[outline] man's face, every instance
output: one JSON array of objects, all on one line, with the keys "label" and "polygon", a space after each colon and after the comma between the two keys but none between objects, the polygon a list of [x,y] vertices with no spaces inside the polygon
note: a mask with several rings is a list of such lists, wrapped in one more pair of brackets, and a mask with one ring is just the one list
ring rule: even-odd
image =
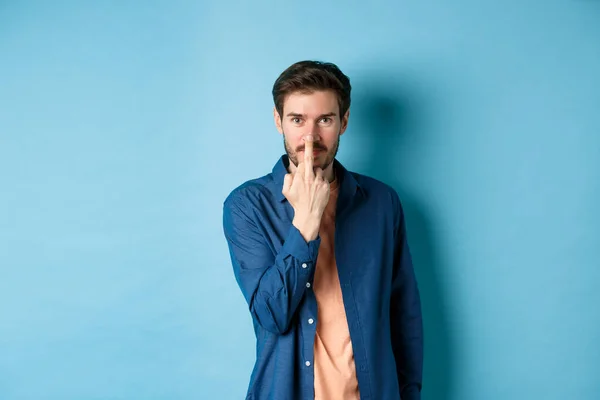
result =
[{"label": "man's face", "polygon": [[284,144],[285,150],[291,162],[297,167],[299,161],[304,159],[304,139],[306,135],[312,135],[314,140],[313,148],[314,154],[314,167],[319,167],[324,170],[329,167],[337,154],[340,136],[345,132],[347,126],[349,111],[342,118],[339,114],[339,106],[336,94],[332,91],[316,91],[309,94],[298,92],[288,95],[284,101],[283,110],[281,117],[275,108],[274,113],[275,122],[278,130],[284,137]]}]

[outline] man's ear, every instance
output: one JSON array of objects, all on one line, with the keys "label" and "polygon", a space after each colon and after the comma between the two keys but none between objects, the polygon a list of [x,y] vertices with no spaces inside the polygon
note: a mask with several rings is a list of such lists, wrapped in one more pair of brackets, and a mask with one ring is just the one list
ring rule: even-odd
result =
[{"label": "man's ear", "polygon": [[274,120],[276,127],[280,134],[283,134],[282,121],[280,116],[275,106],[273,109],[273,114]]},{"label": "man's ear", "polygon": [[350,110],[347,110],[341,121],[341,125],[340,134],[341,135],[346,131],[348,124]]}]

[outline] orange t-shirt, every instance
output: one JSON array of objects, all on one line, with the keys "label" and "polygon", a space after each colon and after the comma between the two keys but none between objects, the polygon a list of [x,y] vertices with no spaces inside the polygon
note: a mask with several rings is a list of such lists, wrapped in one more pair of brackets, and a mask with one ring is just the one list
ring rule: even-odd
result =
[{"label": "orange t-shirt", "polygon": [[319,232],[321,239],[313,285],[318,307],[318,317],[314,347],[314,380],[315,400],[359,400],[359,391],[352,346],[337,269],[334,250],[335,216],[338,193],[338,181],[334,180],[331,184],[330,197],[322,218]]}]

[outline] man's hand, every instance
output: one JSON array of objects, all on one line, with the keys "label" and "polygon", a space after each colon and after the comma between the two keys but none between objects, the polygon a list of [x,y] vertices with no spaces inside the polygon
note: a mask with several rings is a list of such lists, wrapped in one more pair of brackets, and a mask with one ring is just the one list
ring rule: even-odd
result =
[{"label": "man's hand", "polygon": [[323,176],[323,170],[320,168],[316,168],[313,173],[313,164],[314,160],[313,149],[313,138],[309,135],[305,139],[304,161],[300,162],[294,174],[286,174],[284,180],[282,192],[292,206],[295,212],[292,224],[298,229],[307,242],[316,239],[318,234],[322,215],[328,203],[330,191],[330,187],[329,183]]}]

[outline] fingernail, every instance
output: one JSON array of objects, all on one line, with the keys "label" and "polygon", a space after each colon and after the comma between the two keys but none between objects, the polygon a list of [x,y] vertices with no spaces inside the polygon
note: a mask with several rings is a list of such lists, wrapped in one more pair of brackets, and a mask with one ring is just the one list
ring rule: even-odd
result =
[{"label": "fingernail", "polygon": [[311,135],[306,135],[304,138],[305,141],[311,141],[313,140],[313,136]]}]

